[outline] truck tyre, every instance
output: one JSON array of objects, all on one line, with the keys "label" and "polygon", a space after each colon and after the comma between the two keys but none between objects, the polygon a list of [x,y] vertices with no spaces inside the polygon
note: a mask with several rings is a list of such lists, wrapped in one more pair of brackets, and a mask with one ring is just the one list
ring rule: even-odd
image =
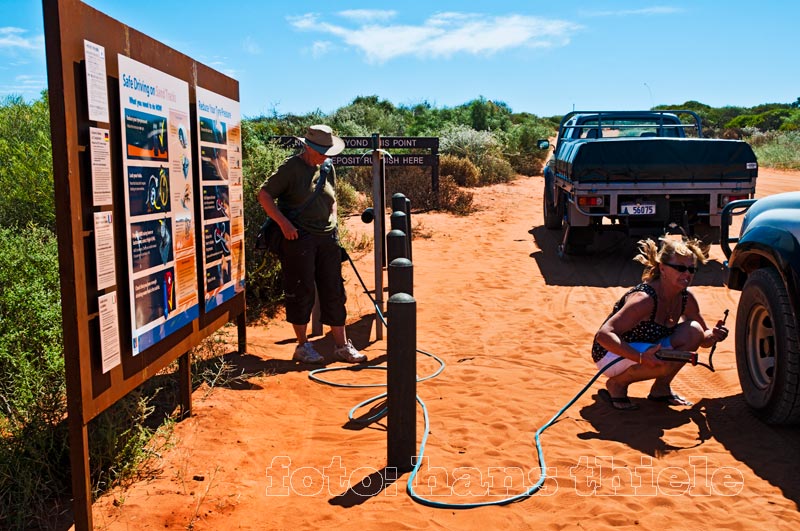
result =
[{"label": "truck tyre", "polygon": [[790,302],[786,288],[778,272],[772,268],[758,269],[750,275],[743,288],[737,312],[736,327],[736,357],[738,373],[745,400],[754,410],[757,416],[771,424],[796,424],[800,422],[800,344],[798,340],[797,319]]},{"label": "truck tyre", "polygon": [[583,226],[579,227],[571,226],[566,223],[566,241],[563,250],[563,254],[570,255],[585,255],[589,254],[588,247],[594,243],[595,233],[594,228],[590,226],[585,227]]},{"label": "truck tyre", "polygon": [[544,220],[544,224],[547,229],[560,229],[563,221],[563,201],[557,200],[557,198],[560,199],[560,193],[556,193],[554,194],[552,186],[545,184],[544,191],[543,206]]}]

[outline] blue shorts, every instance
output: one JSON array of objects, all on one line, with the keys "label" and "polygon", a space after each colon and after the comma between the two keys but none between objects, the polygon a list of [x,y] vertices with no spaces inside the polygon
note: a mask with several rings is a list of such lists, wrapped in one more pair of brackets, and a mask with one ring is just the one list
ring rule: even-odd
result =
[{"label": "blue shorts", "polygon": [[[638,365],[638,361],[634,361],[623,357],[609,351],[603,358],[595,363],[598,369],[602,369],[615,360],[621,358],[621,360],[602,373],[609,378],[614,377],[622,373],[630,367],[634,365]],[[654,345],[655,343],[634,342],[629,345],[639,352],[643,352]],[[672,349],[670,338],[668,337],[660,341],[662,348]]]}]

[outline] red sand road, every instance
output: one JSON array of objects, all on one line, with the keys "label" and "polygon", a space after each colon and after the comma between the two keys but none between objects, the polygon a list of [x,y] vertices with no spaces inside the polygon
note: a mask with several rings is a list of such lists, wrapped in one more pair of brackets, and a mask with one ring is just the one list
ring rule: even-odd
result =
[{"label": "red sand road", "polygon": [[[342,389],[310,382],[307,367],[289,362],[293,350],[290,326],[279,320],[248,328],[247,356],[230,355],[230,361],[253,375],[243,385],[195,391],[193,417],[175,426],[174,445],[162,454],[157,476],[105,495],[93,505],[96,529],[125,530],[166,529],[247,530],[356,528],[362,531],[385,529],[573,529],[702,530],[797,529],[800,525],[800,430],[768,427],[754,418],[742,400],[734,363],[733,336],[718,346],[715,356],[716,373],[688,366],[677,378],[674,389],[696,402],[692,408],[672,408],[642,400],[649,387],[644,383],[632,386],[629,393],[642,406],[638,412],[615,412],[595,396],[602,383],[595,383],[542,438],[549,476],[543,491],[517,504],[466,510],[438,509],[417,504],[405,493],[406,475],[380,486],[378,472],[386,466],[386,420],[359,430],[347,422],[349,408],[383,389]],[[445,503],[484,501],[522,492],[539,478],[533,433],[581,389],[596,372],[589,355],[592,336],[617,298],[640,278],[641,267],[631,260],[635,247],[619,235],[605,234],[595,257],[557,258],[558,233],[542,228],[541,176],[474,190],[479,211],[465,218],[441,213],[415,214],[414,269],[418,318],[417,347],[441,356],[448,366],[437,378],[418,384],[417,392],[429,408],[431,431],[416,490]],[[724,287],[723,255],[716,245],[710,262],[697,275],[693,286],[708,321],[714,321],[730,308],[729,323],[734,323],[739,294]],[[386,340],[375,341],[371,304],[349,269],[349,335],[376,365],[386,361]],[[758,196],[797,189],[800,173],[760,170]],[[383,371],[337,372],[329,377],[343,383],[384,382]],[[357,266],[371,288],[374,266],[371,253],[357,257]],[[418,356],[418,373],[425,376],[437,367],[428,357]],[[352,231],[372,233],[356,216],[346,220]],[[316,339],[323,355],[332,351],[329,335]],[[455,481],[467,468],[473,484]],[[421,414],[417,434],[422,435]]]}]

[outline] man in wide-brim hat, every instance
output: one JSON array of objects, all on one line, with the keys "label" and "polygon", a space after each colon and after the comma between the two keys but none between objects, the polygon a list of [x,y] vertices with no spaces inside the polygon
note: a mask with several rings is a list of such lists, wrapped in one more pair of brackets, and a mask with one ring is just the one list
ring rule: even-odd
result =
[{"label": "man in wide-brim hat", "polygon": [[306,146],[309,147],[318,153],[327,157],[333,156],[342,152],[345,147],[344,141],[339,137],[333,134],[332,130],[328,125],[313,125],[308,127],[305,137],[299,137],[298,140]]},{"label": "man in wide-brim hat", "polygon": [[278,224],[284,237],[278,253],[282,268],[287,320],[292,324],[298,343],[292,358],[303,363],[321,364],[326,361],[308,340],[307,327],[315,300],[315,286],[319,297],[321,322],[330,326],[335,345],[333,356],[338,360],[354,363],[366,362],[366,356],[358,352],[346,335],[346,294],[341,273],[341,250],[337,235],[337,220],[335,191],[336,181],[335,171],[327,158],[342,152],[346,144],[326,125],[319,124],[309,126],[304,137],[297,137],[303,148],[301,152],[285,160],[277,170],[265,180],[257,198],[268,216]]}]

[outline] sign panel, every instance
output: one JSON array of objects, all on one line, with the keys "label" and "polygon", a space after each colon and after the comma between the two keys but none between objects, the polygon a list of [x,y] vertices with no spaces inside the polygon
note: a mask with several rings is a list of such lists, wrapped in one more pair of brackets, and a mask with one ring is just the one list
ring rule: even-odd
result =
[{"label": "sign panel", "polygon": [[[439,149],[439,137],[380,137],[380,147],[386,149]],[[372,137],[341,137],[345,144],[345,149],[353,149],[372,150]],[[290,136],[278,136],[273,138],[286,147],[299,147],[300,145],[296,137]]]},{"label": "sign panel", "polygon": [[93,206],[107,205],[111,205],[113,201],[111,161],[109,135],[109,130],[100,128],[90,127],[90,150],[92,182]]},{"label": "sign panel", "polygon": [[115,255],[113,233],[113,214],[110,212],[94,212],[94,234],[97,277],[97,286],[98,290],[106,289],[116,284],[116,272]]},{"label": "sign panel", "polygon": [[200,162],[201,224],[203,228],[203,274],[205,311],[209,311],[230,299],[244,289],[245,281],[244,250],[244,236],[241,139],[240,103],[197,86],[197,105],[198,157]]},{"label": "sign panel", "polygon": [[105,56],[105,47],[84,39],[85,71],[86,78],[88,110],[89,119],[98,122],[109,123],[109,108],[108,101]]},{"label": "sign panel", "polygon": [[102,367],[102,372],[106,373],[121,362],[121,352],[119,338],[118,313],[117,302],[117,292],[112,292],[98,297],[98,309],[100,324],[100,332]]},{"label": "sign panel", "polygon": [[[432,155],[410,154],[397,154],[390,156],[386,155],[383,160],[387,166],[431,166],[435,164],[435,157]],[[337,155],[330,158],[334,166],[372,166],[372,157],[370,153],[366,155]]]},{"label": "sign panel", "polygon": [[193,188],[191,167],[189,90],[186,82],[119,54],[119,69],[121,130],[122,134],[128,268],[131,307],[132,353],[136,355],[199,317],[199,301],[194,238]]}]

